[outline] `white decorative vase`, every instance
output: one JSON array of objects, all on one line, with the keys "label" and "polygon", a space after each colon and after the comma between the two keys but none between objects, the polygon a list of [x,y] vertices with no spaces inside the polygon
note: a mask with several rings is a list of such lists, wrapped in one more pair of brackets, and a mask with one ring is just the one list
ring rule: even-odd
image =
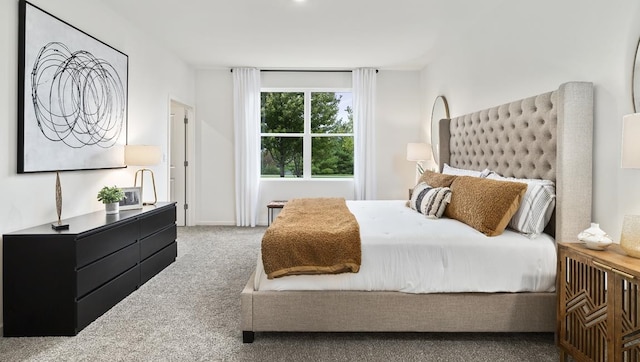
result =
[{"label": "white decorative vase", "polygon": [[623,220],[623,224],[620,243],[620,247],[623,249],[626,254],[632,257],[640,258],[640,216],[636,215],[625,215]]},{"label": "white decorative vase", "polygon": [[585,242],[587,248],[597,250],[603,250],[607,247],[613,243],[612,239],[601,229],[597,223],[591,223],[591,227],[587,229],[578,234],[578,240]]},{"label": "white decorative vase", "polygon": [[106,214],[118,214],[119,212],[119,202],[114,202],[116,203],[110,203],[104,204],[105,206],[105,210]]}]

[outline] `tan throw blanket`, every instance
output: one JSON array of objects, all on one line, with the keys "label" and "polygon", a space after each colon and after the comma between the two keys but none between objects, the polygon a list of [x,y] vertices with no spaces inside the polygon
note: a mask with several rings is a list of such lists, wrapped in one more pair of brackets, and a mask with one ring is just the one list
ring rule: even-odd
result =
[{"label": "tan throw blanket", "polygon": [[307,274],[333,274],[347,272],[355,273],[359,271],[361,260],[361,251],[359,225],[353,214],[349,210],[344,199],[340,198],[309,198],[305,199],[294,199],[286,203],[280,214],[266,231],[262,240],[262,257],[265,271],[269,279],[288,275]]}]

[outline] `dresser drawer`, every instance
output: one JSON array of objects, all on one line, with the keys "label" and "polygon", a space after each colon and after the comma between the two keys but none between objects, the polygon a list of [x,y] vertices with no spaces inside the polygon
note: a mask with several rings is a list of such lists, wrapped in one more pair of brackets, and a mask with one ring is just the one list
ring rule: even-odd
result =
[{"label": "dresser drawer", "polygon": [[136,265],[140,259],[139,256],[139,244],[135,243],[123,249],[86,266],[77,271],[77,296],[80,298],[125,271]]},{"label": "dresser drawer", "polygon": [[152,256],[147,259],[140,264],[140,284],[143,284],[166,267],[172,263],[176,259],[177,253],[177,242],[170,243],[171,244]]},{"label": "dresser drawer", "polygon": [[175,206],[174,206],[167,209],[157,213],[147,216],[140,218],[140,238],[144,238],[170,225],[175,225],[176,215],[176,210]]},{"label": "dresser drawer", "polygon": [[133,243],[138,239],[139,231],[139,224],[134,222],[130,222],[84,237],[77,239],[76,259],[78,268],[82,267],[96,260],[108,255]]},{"label": "dresser drawer", "polygon": [[80,331],[89,324],[108,310],[135,290],[138,285],[140,274],[139,265],[129,270],[103,286],[84,297],[77,302],[77,322],[76,331]]},{"label": "dresser drawer", "polygon": [[168,245],[175,241],[177,237],[177,229],[175,225],[173,225],[147,237],[141,240],[140,241],[140,259],[143,260],[147,258]]}]

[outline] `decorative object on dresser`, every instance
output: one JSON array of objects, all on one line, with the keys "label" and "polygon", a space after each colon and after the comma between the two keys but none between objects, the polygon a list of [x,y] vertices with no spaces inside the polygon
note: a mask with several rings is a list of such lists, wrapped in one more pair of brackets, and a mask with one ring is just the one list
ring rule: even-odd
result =
[{"label": "decorative object on dresser", "polygon": [[612,244],[612,239],[600,228],[598,223],[591,223],[591,226],[587,229],[578,234],[578,240],[584,242],[586,247],[590,249],[597,250],[603,250]]},{"label": "decorative object on dresser", "polygon": [[56,197],[55,195],[56,200],[57,222],[50,225],[55,230],[63,230],[68,229],[69,225],[67,224],[63,224],[61,219],[62,209],[62,192],[60,180],[59,173],[60,172],[56,171],[56,184],[55,189]]},{"label": "decorative object on dresser", "polygon": [[114,185],[113,187],[105,186],[98,192],[97,196],[97,200],[102,202],[105,206],[105,210],[106,214],[119,214],[119,202],[126,197],[123,190]]},{"label": "decorative object on dresser", "polygon": [[441,119],[449,119],[450,117],[449,108],[447,100],[444,95],[438,95],[435,100],[432,109],[430,131],[431,129],[431,144],[434,157],[437,164],[439,157],[439,141],[440,137],[439,124]]},{"label": "decorative object on dresser", "polygon": [[126,187],[121,189],[126,197],[119,201],[119,206],[120,210],[140,209],[143,207],[142,200],[142,187]]},{"label": "decorative object on dresser", "polygon": [[89,324],[174,261],[177,255],[176,232],[176,209],[174,203],[160,203],[138,210],[123,211],[118,215],[105,215],[103,211],[87,214],[69,219],[71,226],[69,230],[54,232],[48,224],[3,235],[3,296],[4,336],[26,336],[75,335]]},{"label": "decorative object on dresser", "polygon": [[18,110],[18,145],[17,168],[18,173],[91,169],[124,168],[122,153],[127,140],[127,110],[128,58],[125,54],[24,0],[19,0]]},{"label": "decorative object on dresser", "polygon": [[640,302],[640,265],[637,260],[626,256],[618,245],[613,245],[606,251],[596,251],[588,249],[580,243],[558,243],[558,271],[557,276],[558,306],[557,339],[561,352],[561,361],[565,361],[568,354],[578,361],[636,361],[640,359],[640,321],[638,317],[638,306]]},{"label": "decorative object on dresser", "polygon": [[[148,145],[127,145],[125,148],[125,164],[128,166],[150,166],[157,165],[161,160],[161,152],[160,147]],[[140,185],[142,192],[142,196],[144,196],[144,173],[149,172],[151,176],[154,198],[153,202],[143,202],[144,205],[154,205],[157,201],[157,195],[154,174],[152,170],[147,168],[143,168],[136,171],[134,178],[134,186],[137,186],[138,175],[140,174]]]}]

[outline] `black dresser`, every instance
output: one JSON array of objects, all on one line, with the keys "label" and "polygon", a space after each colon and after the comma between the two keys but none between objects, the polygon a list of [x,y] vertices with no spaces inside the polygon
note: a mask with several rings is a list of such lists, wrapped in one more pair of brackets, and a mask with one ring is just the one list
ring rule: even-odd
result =
[{"label": "black dresser", "polygon": [[176,232],[176,208],[174,203],[159,203],[142,209],[121,211],[115,215],[106,215],[104,210],[64,220],[70,226],[68,230],[56,231],[47,224],[3,235],[3,300],[4,336],[34,336],[75,335],[81,330],[174,261],[177,255]]}]

